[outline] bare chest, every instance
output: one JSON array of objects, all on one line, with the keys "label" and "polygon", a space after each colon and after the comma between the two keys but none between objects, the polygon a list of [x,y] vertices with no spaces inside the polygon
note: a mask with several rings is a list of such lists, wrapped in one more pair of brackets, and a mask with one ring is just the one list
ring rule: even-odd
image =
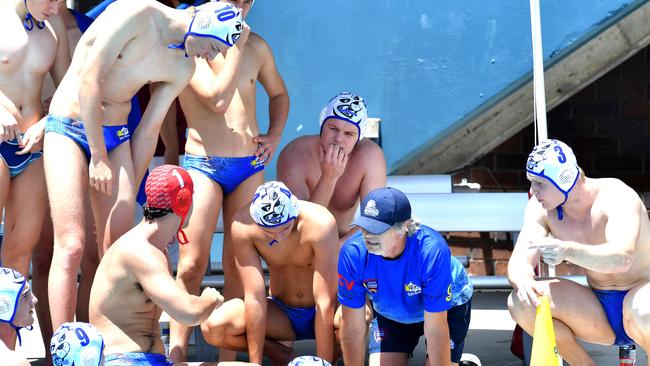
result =
[{"label": "bare chest", "polygon": [[57,42],[49,25],[42,29],[36,28],[28,32],[24,28],[17,17],[15,19],[11,19],[7,22],[0,21],[0,34],[12,35],[3,38],[2,42],[0,42],[0,74],[9,78],[14,77],[29,78],[36,75],[43,75],[50,69],[56,56],[57,46]]},{"label": "bare chest", "polygon": [[550,227],[552,236],[561,240],[574,241],[586,244],[600,244],[606,241],[605,233],[605,229],[607,221],[606,218],[593,217],[586,220],[578,221],[564,218],[564,220],[551,223]]},{"label": "bare chest", "polygon": [[271,267],[293,266],[302,267],[312,267],[314,254],[313,249],[310,245],[298,243],[297,234],[295,239],[291,237],[283,242],[273,242],[269,239],[264,239],[257,244],[258,251],[266,263]]}]

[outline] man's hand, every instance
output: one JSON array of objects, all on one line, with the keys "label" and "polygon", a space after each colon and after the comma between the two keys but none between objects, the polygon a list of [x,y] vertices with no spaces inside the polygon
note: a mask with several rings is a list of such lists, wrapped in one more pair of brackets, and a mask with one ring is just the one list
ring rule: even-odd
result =
[{"label": "man's hand", "polygon": [[551,265],[556,265],[565,260],[570,253],[570,247],[567,242],[550,237],[545,237],[540,239],[531,240],[528,246],[529,249],[538,249],[544,262]]},{"label": "man's hand", "polygon": [[27,129],[25,133],[20,140],[21,151],[16,152],[16,155],[22,155],[33,152],[42,151],[43,147],[43,138],[44,134],[46,117],[44,117],[38,122],[34,124]]},{"label": "man's hand", "polygon": [[271,161],[272,157],[278,146],[280,141],[280,136],[273,135],[269,134],[264,134],[253,137],[253,142],[258,144],[258,150],[254,153],[260,163],[264,163],[266,165]]},{"label": "man's hand", "polygon": [[97,190],[106,195],[111,195],[113,191],[114,181],[112,174],[112,169],[110,161],[107,157],[99,158],[92,156],[89,166],[89,183],[93,189]]},{"label": "man's hand", "polygon": [[344,172],[348,159],[347,155],[342,147],[334,144],[329,144],[326,149],[320,146],[320,159],[322,174],[322,178],[337,181]]},{"label": "man's hand", "polygon": [[17,138],[20,145],[21,143],[21,133],[19,129],[19,120],[23,120],[18,111],[16,114],[12,113],[4,107],[5,106],[0,105],[0,142],[13,140],[13,139]]},{"label": "man's hand", "polygon": [[518,298],[522,303],[536,307],[540,304],[539,297],[544,295],[549,294],[549,289],[548,282],[541,282],[532,280],[517,288],[516,294]]},{"label": "man's hand", "polygon": [[215,309],[219,307],[224,303],[224,299],[220,292],[215,289],[210,287],[206,287],[202,292],[201,295],[201,299],[207,301],[211,304],[215,304],[211,306]]}]

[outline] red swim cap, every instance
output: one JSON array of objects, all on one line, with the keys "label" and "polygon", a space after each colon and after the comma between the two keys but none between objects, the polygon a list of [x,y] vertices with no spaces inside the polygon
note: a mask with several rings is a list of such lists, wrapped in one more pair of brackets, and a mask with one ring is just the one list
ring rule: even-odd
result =
[{"label": "red swim cap", "polygon": [[191,177],[185,169],[174,165],[162,165],[152,170],[147,179],[145,187],[145,192],[147,197],[146,206],[151,208],[166,209],[170,209],[175,214],[181,217],[181,223],[177,234],[179,243],[184,244],[188,243],[185,233],[181,229],[192,205],[193,183]]}]

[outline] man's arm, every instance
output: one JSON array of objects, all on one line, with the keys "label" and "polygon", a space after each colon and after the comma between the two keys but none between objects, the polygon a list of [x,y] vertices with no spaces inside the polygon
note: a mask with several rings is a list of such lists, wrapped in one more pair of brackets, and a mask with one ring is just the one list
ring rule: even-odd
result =
[{"label": "man's arm", "polygon": [[336,303],[337,281],[338,236],[336,223],[334,217],[323,207],[319,207],[322,212],[322,217],[318,223],[318,231],[320,231],[320,238],[316,238],[313,245],[314,249],[314,264],[313,293],[316,305],[315,327],[316,345],[317,356],[332,362],[333,361],[334,339],[334,327],[333,322]]},{"label": "man's arm", "polygon": [[365,197],[370,192],[378,188],[386,186],[386,163],[383,151],[373,141],[366,146],[367,150],[363,159],[366,163],[366,170],[361,183],[360,192],[360,197]]},{"label": "man's arm", "polygon": [[288,116],[290,106],[290,102],[288,92],[283,80],[276,67],[275,61],[271,50],[267,43],[258,35],[254,35],[255,39],[259,45],[263,60],[263,64],[260,70],[258,77],[259,82],[264,88],[269,98],[269,127],[267,133],[254,137],[252,141],[259,145],[255,155],[266,164],[271,161],[280,141]]},{"label": "man's arm", "polygon": [[245,225],[240,222],[235,220],[231,226],[231,230],[233,239],[234,256],[236,268],[240,276],[244,289],[245,319],[246,339],[247,339],[249,358],[250,362],[261,365],[263,356],[263,351],[266,335],[266,321],[267,313],[266,290],[263,273],[261,266],[259,254],[254,245],[254,243],[246,234],[247,229]]},{"label": "man's arm", "polygon": [[605,228],[605,242],[601,244],[587,244],[574,241],[565,241],[553,238],[547,238],[531,243],[531,247],[539,249],[545,261],[551,264],[558,264],[564,259],[589,270],[601,273],[623,273],[629,270],[634,258],[640,231],[641,217],[646,215],[639,197],[633,190],[619,182],[615,187],[608,187],[602,190],[596,201],[606,217],[607,221]]},{"label": "man's arm", "polygon": [[448,325],[447,320],[447,311],[437,312],[429,312],[425,311],[424,318],[424,332],[427,343],[427,352],[431,366],[440,365],[449,365],[451,357],[450,354],[450,342]]},{"label": "man's arm", "polygon": [[224,300],[219,292],[211,288],[204,289],[200,297],[189,294],[178,286],[169,272],[166,259],[160,251],[152,247],[144,250],[133,250],[127,261],[129,268],[149,298],[172,318],[187,326],[197,325],[206,320],[214,309],[222,304]]},{"label": "man's arm", "polygon": [[130,10],[124,14],[124,7],[114,4],[106,9],[101,18],[92,25],[97,36],[83,63],[79,80],[79,99],[81,116],[86,134],[91,155],[89,170],[89,179],[91,186],[105,194],[111,195],[114,181],[102,130],[104,117],[102,105],[101,82],[117,59],[121,51],[128,42],[137,37],[143,22],[136,15],[140,15],[139,10]]},{"label": "man's arm", "polygon": [[300,138],[291,142],[283,149],[279,155],[277,163],[277,178],[287,186],[293,194],[301,200],[307,200],[311,201],[311,197],[307,181],[306,170],[302,164],[302,156],[306,155],[305,146],[304,142]]},{"label": "man's arm", "polygon": [[345,365],[354,366],[360,366],[364,364],[365,358],[367,324],[365,318],[365,305],[359,308],[352,308],[342,305],[341,343],[341,347],[343,352],[343,357]]},{"label": "man's arm", "polygon": [[53,16],[48,19],[55,33],[57,40],[57,54],[53,65],[50,70],[50,74],[55,85],[58,86],[66,73],[71,61],[70,56],[69,41],[68,43],[67,31],[62,20],[59,16]]},{"label": "man's arm", "polygon": [[524,218],[524,222],[512,254],[508,263],[508,279],[517,293],[518,299],[527,304],[538,305],[538,297],[544,293],[543,289],[536,285],[535,274],[535,268],[539,260],[540,256],[538,251],[529,247],[530,240],[538,240],[547,237],[549,233],[545,221],[545,210],[535,197],[531,197],[527,203]]},{"label": "man's arm", "polygon": [[143,177],[154,154],[161,126],[171,104],[185,86],[185,82],[189,79],[191,72],[184,75],[180,74],[181,77],[173,83],[161,83],[153,88],[149,102],[142,117],[141,121],[133,137],[131,147],[131,152],[133,160],[134,174],[136,184],[142,181]]},{"label": "man's arm", "polygon": [[[224,114],[227,110],[237,87],[239,73],[243,51],[250,31],[249,27],[246,24],[244,30],[236,44],[228,49],[225,54],[224,61],[220,68],[212,61],[197,60],[197,71],[192,79],[191,84],[192,88],[206,106],[216,114]],[[205,75],[213,76],[206,83]],[[198,72],[199,68],[206,72]]]}]

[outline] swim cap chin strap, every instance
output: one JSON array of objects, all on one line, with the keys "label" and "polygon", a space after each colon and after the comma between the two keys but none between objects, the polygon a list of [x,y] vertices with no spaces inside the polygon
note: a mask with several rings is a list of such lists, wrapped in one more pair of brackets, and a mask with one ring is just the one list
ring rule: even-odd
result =
[{"label": "swim cap chin strap", "polygon": [[[29,9],[27,6],[27,0],[24,0],[24,3],[27,10],[27,13],[25,19],[23,23],[24,28],[28,31],[30,31],[34,29],[34,18],[29,11]],[[40,21],[36,21],[36,27],[39,29],[44,29],[45,27],[45,23]]]}]

